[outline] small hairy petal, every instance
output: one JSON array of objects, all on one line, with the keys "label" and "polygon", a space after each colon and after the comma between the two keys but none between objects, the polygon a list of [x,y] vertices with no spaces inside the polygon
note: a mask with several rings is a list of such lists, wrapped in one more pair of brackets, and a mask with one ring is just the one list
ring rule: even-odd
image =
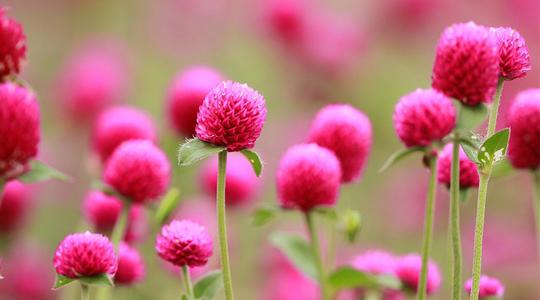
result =
[{"label": "small hairy petal", "polygon": [[530,58],[528,49],[522,36],[516,31],[511,28],[506,28],[500,27],[498,28],[491,28],[497,39],[499,47],[499,61],[500,75],[504,77],[507,80],[511,80],[523,77],[531,70]]},{"label": "small hairy petal", "polygon": [[21,72],[22,65],[26,57],[27,46],[26,37],[20,24],[15,20],[5,15],[5,8],[0,5],[0,79],[13,74],[17,74]]},{"label": "small hairy petal", "polygon": [[508,156],[512,164],[515,168],[526,169],[536,169],[540,167],[540,90],[539,88],[525,90],[517,95],[510,109],[508,121],[511,129],[511,135],[509,145]]},{"label": "small hairy petal", "polygon": [[[406,287],[411,289],[416,292],[418,288],[422,262],[421,256],[416,254],[411,254],[398,258],[396,264],[396,275]],[[430,295],[435,293],[440,288],[441,282],[441,275],[439,269],[435,263],[431,261],[428,262],[427,281],[427,294]]]},{"label": "small hairy petal", "polygon": [[[468,158],[463,150],[460,145],[459,158],[459,174],[460,188],[468,188],[472,187],[474,188],[478,187],[479,183],[479,178],[477,166],[475,163]],[[449,187],[450,186],[451,176],[452,149],[453,145],[451,144],[447,144],[444,148],[438,155],[438,182],[445,185]]]},{"label": "small hairy petal", "polygon": [[145,269],[144,262],[139,252],[135,249],[131,247],[126,243],[122,242],[119,247],[118,266],[114,279],[115,283],[123,285],[130,285],[136,283],[140,281],[144,278],[145,273]]},{"label": "small hairy petal", "polygon": [[[479,285],[479,299],[491,299],[490,297],[500,298],[503,297],[505,289],[502,283],[498,279],[486,276],[487,275],[481,275]],[[472,278],[469,278],[465,284],[464,288],[467,293],[470,294],[472,289]]]},{"label": "small hairy petal", "polygon": [[3,191],[0,195],[0,234],[6,234],[12,232],[22,223],[28,214],[31,203],[29,187],[18,181],[9,181],[5,186]]}]

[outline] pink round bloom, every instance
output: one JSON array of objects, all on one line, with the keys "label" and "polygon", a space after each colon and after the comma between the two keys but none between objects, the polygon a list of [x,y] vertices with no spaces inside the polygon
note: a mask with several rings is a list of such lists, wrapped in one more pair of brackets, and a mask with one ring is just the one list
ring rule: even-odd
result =
[{"label": "pink round bloom", "polygon": [[[243,205],[253,202],[258,191],[259,183],[258,179],[253,170],[250,163],[242,154],[236,153],[231,153],[228,157],[227,161],[226,178],[226,185],[225,192],[227,204],[235,206],[239,205]],[[200,184],[204,191],[210,196],[215,197],[217,186],[218,164],[217,158],[208,160],[201,170],[200,180]]]},{"label": "pink round bloom", "polygon": [[137,250],[131,247],[127,244],[122,242],[119,246],[118,267],[113,281],[117,284],[126,285],[130,285],[136,283],[140,281],[144,278],[145,273],[145,269],[144,262],[141,256]]},{"label": "pink round bloom", "polygon": [[282,207],[288,209],[299,209],[306,212],[317,206],[332,206],[336,203],[339,192],[341,173],[339,162],[335,155],[327,149],[314,144],[302,144],[291,147],[282,158],[277,171],[277,191]]},{"label": "pink round bloom", "polygon": [[174,128],[179,134],[190,137],[195,135],[195,129],[197,122],[197,113],[206,96],[210,91],[213,88],[223,81],[223,76],[216,70],[209,67],[201,66],[193,66],[178,74],[175,78],[168,92],[167,109],[170,121]]},{"label": "pink round bloom", "polygon": [[498,44],[495,38],[488,28],[469,22],[452,25],[444,30],[438,43],[432,77],[432,87],[450,97],[472,106],[482,103],[490,102],[494,93],[499,74],[498,51]]},{"label": "pink round bloom", "polygon": [[342,173],[341,182],[350,182],[358,178],[366,163],[369,154],[371,150],[372,140],[372,126],[367,116],[360,111],[349,105],[343,104],[329,105],[319,111],[311,126],[308,141],[329,149],[335,153],[340,162]]},{"label": "pink round bloom", "polygon": [[24,88],[11,83],[2,83],[0,86],[0,178],[8,179],[13,178],[26,171],[28,162],[37,155],[40,138],[40,109],[35,97],[32,93]]},{"label": "pink round bloom", "polygon": [[210,236],[204,227],[194,222],[187,220],[173,220],[170,224],[162,226],[161,234],[157,237],[155,249],[160,257],[164,260],[176,266],[180,267],[184,266],[195,267],[203,266],[207,263],[213,252],[212,247],[212,241]]},{"label": "pink round bloom", "polygon": [[26,58],[27,45],[26,44],[26,38],[21,25],[15,20],[5,15],[5,8],[0,5],[0,79],[12,74],[17,74],[21,72],[22,63]]},{"label": "pink round bloom", "polygon": [[197,116],[196,134],[198,138],[206,142],[220,146],[226,147],[228,151],[238,151],[252,148],[261,133],[266,116],[265,100],[259,93],[245,84],[229,81],[224,81],[210,91],[204,100]]},{"label": "pink round bloom", "polygon": [[[487,275],[481,275],[479,285],[479,299],[486,299],[492,297],[498,298],[502,298],[504,294],[505,289],[502,283],[498,279],[486,276]],[[472,288],[472,278],[469,278],[465,284],[465,291],[470,295]]]},{"label": "pink round bloom", "polygon": [[[460,145],[459,158],[459,174],[460,188],[474,188],[478,187],[479,183],[479,178],[477,166],[474,162],[469,159],[463,150]],[[438,182],[445,185],[449,187],[450,186],[451,176],[452,150],[453,144],[447,144],[442,151],[438,154],[438,168],[437,166],[438,174]]]},{"label": "pink round bloom", "polygon": [[111,276],[115,274],[117,267],[117,258],[112,243],[104,235],[86,232],[80,233],[70,234],[61,242],[56,250],[53,263],[57,273],[69,278],[90,277],[105,274]]},{"label": "pink round bloom", "polygon": [[529,89],[519,93],[513,103],[509,113],[509,124],[512,132],[509,143],[508,157],[515,168],[526,169],[536,169],[540,167],[540,88]]},{"label": "pink round bloom", "polygon": [[86,196],[83,205],[84,214],[89,222],[94,226],[97,231],[104,232],[111,231],[115,224],[122,208],[122,202],[116,198],[99,191],[91,191]]},{"label": "pink round bloom", "polygon": [[0,233],[4,234],[12,232],[14,230],[23,222],[29,211],[30,201],[30,195],[28,187],[18,181],[9,181],[4,187],[3,192],[0,192]]},{"label": "pink round bloom", "polygon": [[274,36],[285,43],[294,45],[299,43],[304,38],[307,22],[308,1],[302,0],[266,0],[263,7],[265,24]]},{"label": "pink round bloom", "polygon": [[99,115],[93,130],[92,139],[92,144],[94,151],[98,154],[102,161],[106,161],[113,152],[122,142],[135,139],[148,140],[155,142],[157,139],[157,133],[154,124],[148,115],[144,112],[136,108],[125,106],[121,106],[108,109]]},{"label": "pink round bloom", "polygon": [[[422,263],[422,259],[420,255],[414,254],[409,254],[398,259],[396,263],[396,275],[407,288],[415,292],[416,292],[418,288]],[[434,294],[441,287],[441,275],[439,269],[436,264],[431,261],[428,262],[427,281],[427,286],[426,290],[428,295]]]},{"label": "pink round bloom", "polygon": [[451,100],[442,94],[434,90],[425,90],[419,89],[402,97],[396,106],[393,116],[394,126],[398,136],[403,143],[408,147],[419,146],[429,146],[434,142],[442,139],[454,129],[456,121],[456,112]]},{"label": "pink round bloom", "polygon": [[385,251],[372,250],[364,253],[355,257],[351,262],[351,266],[361,271],[369,273],[376,275],[389,274],[395,274],[396,257],[392,254]]},{"label": "pink round bloom", "polygon": [[112,187],[117,191],[137,203],[144,203],[150,200],[155,200],[165,193],[170,180],[170,165],[167,158],[164,153],[151,142],[146,140],[131,140],[123,143],[115,150],[107,162],[105,167],[104,176],[104,182]]},{"label": "pink round bloom", "polygon": [[531,70],[530,58],[528,49],[522,36],[516,31],[511,28],[498,27],[500,28],[491,28],[497,38],[499,45],[499,60],[500,76],[504,77],[507,80],[511,80],[523,77]]}]

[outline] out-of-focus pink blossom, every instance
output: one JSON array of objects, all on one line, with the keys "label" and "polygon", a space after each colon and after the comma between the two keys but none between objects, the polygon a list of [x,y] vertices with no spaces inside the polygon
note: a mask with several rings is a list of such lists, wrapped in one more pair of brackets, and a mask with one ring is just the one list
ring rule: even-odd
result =
[{"label": "out-of-focus pink blossom", "polygon": [[[410,254],[399,258],[396,263],[396,267],[395,271],[397,276],[405,286],[415,292],[417,291],[419,283],[421,269],[422,267],[422,260],[420,255],[414,254]],[[428,262],[427,281],[426,291],[428,295],[436,293],[440,287],[441,283],[441,275],[439,269],[435,263],[431,261]]]},{"label": "out-of-focus pink blossom", "polygon": [[[474,188],[478,187],[479,183],[479,177],[478,172],[477,165],[467,157],[461,146],[460,145],[459,154],[459,176],[460,188],[468,188],[472,187]],[[452,144],[447,144],[444,148],[438,155],[438,182],[447,186],[448,187],[450,186],[451,176],[452,148]]]},{"label": "out-of-focus pink blossom", "polygon": [[15,20],[6,15],[6,9],[0,5],[0,80],[5,77],[12,74],[17,74],[21,72],[23,62],[26,58],[27,43],[25,34],[21,25]]},{"label": "out-of-focus pink blossom", "polygon": [[[481,275],[479,284],[479,299],[483,299],[502,298],[504,294],[505,289],[502,283],[498,279],[486,276],[487,275]],[[470,294],[472,289],[472,277],[466,281],[464,288],[467,293]]]},{"label": "out-of-focus pink blossom", "polygon": [[540,167],[540,88],[530,89],[520,92],[516,97],[510,109],[508,120],[512,132],[509,144],[508,156],[512,164],[515,168],[526,169],[536,169]]},{"label": "out-of-focus pink blossom", "polygon": [[4,235],[12,232],[20,226],[24,221],[29,212],[31,205],[31,195],[29,187],[18,181],[9,181],[4,187],[3,193],[0,190],[0,234]]}]

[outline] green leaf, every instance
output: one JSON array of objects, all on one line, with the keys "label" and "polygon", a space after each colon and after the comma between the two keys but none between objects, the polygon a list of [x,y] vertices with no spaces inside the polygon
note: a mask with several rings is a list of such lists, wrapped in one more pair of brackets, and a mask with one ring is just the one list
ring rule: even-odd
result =
[{"label": "green leaf", "polygon": [[276,207],[266,206],[268,207],[262,207],[256,210],[254,214],[253,215],[252,224],[255,226],[260,226],[264,225],[268,223],[277,216],[277,215],[280,211],[280,209]]},{"label": "green leaf", "polygon": [[313,212],[317,213],[331,220],[336,221],[338,218],[338,214],[335,208],[327,206],[318,206],[313,209]]},{"label": "green leaf", "polygon": [[249,160],[255,173],[257,177],[260,177],[262,170],[263,167],[262,162],[258,154],[251,150],[245,149],[240,152]]},{"label": "green leaf", "polygon": [[75,279],[69,278],[65,276],[58,274],[56,274],[55,282],[53,288],[55,290],[63,287],[77,280]]},{"label": "green leaf", "polygon": [[394,289],[399,289],[401,285],[400,281],[392,275],[384,275],[376,276],[356,269],[349,266],[339,268],[331,274],[329,275],[328,280],[329,283],[335,290],[356,288],[379,289],[387,288]]},{"label": "green leaf", "polygon": [[399,279],[394,276],[386,274],[382,275],[376,276],[379,284],[381,288],[385,288],[398,290],[402,288],[402,283]]},{"label": "green leaf", "polygon": [[168,192],[163,198],[160,202],[155,217],[159,224],[164,224],[175,210],[180,202],[180,196],[179,198],[180,193],[177,188],[171,188]]},{"label": "green leaf", "polygon": [[312,279],[317,279],[314,255],[307,241],[298,235],[280,232],[276,232],[270,236],[270,243],[281,251],[290,261],[295,267]]},{"label": "green leaf", "polygon": [[385,162],[378,172],[381,173],[385,171],[399,161],[404,158],[416,152],[423,152],[425,149],[425,147],[410,147],[412,148],[408,148],[400,150],[392,154]]},{"label": "green leaf", "polygon": [[50,179],[56,179],[64,181],[69,181],[71,180],[68,176],[61,172],[49,166],[44,163],[37,160],[30,161],[30,170],[24,174],[17,179],[25,183],[31,183],[38,182]]},{"label": "green leaf", "polygon": [[102,274],[100,275],[89,277],[82,277],[78,278],[79,281],[84,284],[91,286],[113,287],[114,285],[112,278],[108,275],[106,274]]},{"label": "green leaf", "polygon": [[504,158],[506,154],[510,135],[510,128],[506,128],[502,130],[497,132],[491,136],[487,138],[484,142],[480,147],[477,156],[477,158],[481,165],[481,167],[490,167]]},{"label": "green leaf", "polygon": [[223,286],[222,275],[221,271],[217,270],[208,273],[203,277],[199,280],[197,282],[194,286],[194,294],[196,299],[204,299],[211,300]]},{"label": "green leaf", "polygon": [[492,170],[491,177],[496,177],[494,178],[503,177],[510,175],[514,170],[513,166],[511,164],[508,160],[504,160],[499,163],[494,165],[493,169]]},{"label": "green leaf", "polygon": [[355,242],[360,231],[362,225],[362,221],[361,214],[357,211],[349,209],[342,214],[340,222],[340,227],[346,235],[347,239],[351,244]]},{"label": "green leaf", "polygon": [[457,100],[453,100],[454,104],[456,108],[458,114],[458,118],[456,124],[456,130],[462,131],[473,130],[482,124],[486,119],[488,115],[488,110],[486,105],[480,104],[475,106],[471,106],[465,105],[461,102]]},{"label": "green leaf", "polygon": [[200,140],[196,138],[190,139],[180,146],[178,153],[178,162],[180,166],[187,166],[195,163],[209,156],[226,150],[226,148],[214,145]]}]

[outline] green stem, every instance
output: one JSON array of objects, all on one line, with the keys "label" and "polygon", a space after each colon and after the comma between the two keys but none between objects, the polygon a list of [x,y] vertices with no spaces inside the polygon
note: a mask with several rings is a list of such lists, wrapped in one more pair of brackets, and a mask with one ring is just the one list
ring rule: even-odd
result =
[{"label": "green stem", "polygon": [[84,284],[81,283],[81,300],[89,300],[90,298],[90,294],[88,285]]},{"label": "green stem", "polygon": [[183,266],[182,267],[182,278],[183,276],[184,285],[187,295],[194,299],[194,294],[191,280],[188,267],[185,265]]},{"label": "green stem", "polygon": [[456,300],[461,300],[462,282],[462,253],[460,231],[460,181],[459,149],[460,145],[457,137],[453,142],[452,155],[451,174],[450,193],[451,197],[450,206],[451,243],[453,259],[452,260],[452,278],[451,282],[452,290],[452,295],[451,299]]},{"label": "green stem", "polygon": [[432,237],[434,217],[434,207],[436,198],[437,168],[436,156],[432,156],[429,158],[430,178],[426,204],[425,217],[422,252],[422,263],[419,286],[417,293],[417,299],[422,300],[426,298],[427,282],[428,261],[429,259],[432,241]]},{"label": "green stem", "polygon": [[311,246],[315,261],[320,289],[321,297],[322,300],[330,300],[329,295],[327,289],[325,276],[322,258],[319,248],[319,244],[318,237],[316,231],[315,224],[314,224],[312,215],[309,211],[305,213],[305,219],[308,230],[310,237],[311,242]]},{"label": "green stem", "polygon": [[225,179],[226,175],[227,151],[223,151],[219,153],[218,171],[217,194],[217,209],[218,227],[220,251],[220,260],[222,269],[225,294],[225,300],[233,300],[233,291],[231,269],[229,260],[226,221],[226,215],[225,192],[226,181]]},{"label": "green stem", "polygon": [[129,214],[130,206],[126,201],[123,205],[119,216],[111,235],[111,241],[113,244],[118,253],[119,245],[125,234],[125,231],[127,227],[128,218]]},{"label": "green stem", "polygon": [[537,244],[538,258],[540,261],[540,168],[537,168],[539,169],[533,171],[533,182],[535,193],[535,199],[534,199],[536,223],[537,237]]},{"label": "green stem", "polygon": [[495,133],[497,119],[501,96],[504,83],[504,79],[503,77],[499,77],[495,95],[493,101],[490,111],[488,123],[488,127],[487,136],[485,137],[489,137]]}]

